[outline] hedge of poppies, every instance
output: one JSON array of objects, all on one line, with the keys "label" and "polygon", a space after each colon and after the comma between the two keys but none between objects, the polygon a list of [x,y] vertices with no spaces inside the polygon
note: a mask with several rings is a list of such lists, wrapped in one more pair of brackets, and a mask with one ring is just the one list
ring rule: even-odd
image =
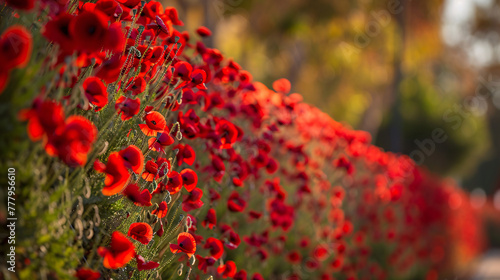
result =
[{"label": "hedge of poppies", "polygon": [[300,93],[290,93],[290,83],[285,79],[274,81],[271,89],[252,79],[252,75],[219,51],[204,45],[203,39],[212,33],[202,26],[194,34],[184,30],[176,9],[156,1],[122,0],[99,0],[95,2],[41,0],[7,1],[2,6],[0,49],[0,97],[8,102],[9,122],[16,124],[7,140],[13,151],[7,153],[7,162],[18,170],[17,201],[18,205],[17,274],[20,279],[172,279],[384,279],[419,278],[436,279],[477,254],[482,246],[479,222],[464,193],[451,181],[442,180],[417,167],[408,157],[386,152],[370,144],[371,138],[367,132],[353,130],[335,121],[318,109],[303,102]]}]

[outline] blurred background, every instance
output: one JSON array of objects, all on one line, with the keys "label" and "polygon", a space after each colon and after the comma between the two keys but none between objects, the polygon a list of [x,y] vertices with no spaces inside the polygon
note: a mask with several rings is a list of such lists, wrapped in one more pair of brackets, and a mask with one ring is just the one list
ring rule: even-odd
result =
[{"label": "blurred background", "polygon": [[333,118],[357,129],[372,133],[374,143],[387,150],[406,154],[434,173],[454,178],[470,195],[472,206],[481,210],[488,236],[488,249],[478,261],[476,279],[500,279],[500,254],[495,251],[500,245],[500,128],[497,124],[500,119],[500,0],[386,0],[382,1],[362,0],[343,1],[319,0],[314,1],[298,0],[180,0],[166,3],[177,8],[189,30],[195,30],[200,24],[213,30],[213,36],[205,39],[205,44],[219,49],[252,73],[255,79],[270,86],[275,79],[286,78],[292,82],[292,91],[301,93],[306,101],[329,113]]}]

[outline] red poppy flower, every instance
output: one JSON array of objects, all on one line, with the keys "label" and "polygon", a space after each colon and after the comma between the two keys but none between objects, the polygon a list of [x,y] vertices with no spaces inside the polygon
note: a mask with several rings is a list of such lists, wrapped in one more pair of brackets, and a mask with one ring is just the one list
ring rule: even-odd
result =
[{"label": "red poppy flower", "polygon": [[153,111],[149,111],[144,118],[146,122],[146,124],[139,124],[139,126],[141,130],[145,135],[150,136],[156,136],[159,131],[160,133],[164,131],[166,125],[166,121],[163,115],[162,116],[159,112]]},{"label": "red poppy flower", "polygon": [[100,111],[108,102],[108,93],[105,85],[99,78],[95,77],[88,77],[83,83],[84,92],[86,97],[91,104],[95,106],[95,111]]},{"label": "red poppy flower", "polygon": [[177,244],[170,244],[170,248],[171,252],[175,254],[180,252],[185,253],[186,253],[189,258],[196,252],[196,243],[194,237],[189,233],[185,232],[178,234],[177,240]]},{"label": "red poppy flower", "polygon": [[252,276],[251,280],[264,280],[263,276],[259,273],[254,273]]},{"label": "red poppy flower", "polygon": [[13,68],[18,67],[24,67],[28,61],[30,57],[33,45],[32,40],[32,36],[30,32],[24,27],[19,25],[13,25],[6,29],[0,37],[0,61],[2,62],[0,66],[2,71],[6,72]]},{"label": "red poppy flower", "polygon": [[87,155],[90,151],[97,135],[97,130],[94,124],[82,116],[71,116],[66,121],[65,125],[59,127],[50,138],[45,148],[48,154],[54,156],[58,156],[63,162],[72,167],[81,166],[85,164],[87,160]]},{"label": "red poppy flower", "polygon": [[178,61],[174,66],[174,76],[175,78],[179,78],[185,81],[189,81],[192,70],[192,66],[188,62],[182,61]]},{"label": "red poppy flower", "polygon": [[207,215],[205,219],[202,223],[202,224],[205,228],[208,224],[208,228],[210,229],[214,229],[213,228],[217,223],[217,218],[215,210],[212,207],[207,213]]},{"label": "red poppy flower", "polygon": [[205,272],[203,273],[207,273],[207,270],[209,266],[213,266],[216,261],[217,260],[212,257],[207,257],[205,258],[199,255],[196,255],[196,259],[198,260],[198,268],[199,270]]},{"label": "red poppy flower", "polygon": [[121,192],[131,176],[128,170],[125,165],[125,162],[118,152],[114,152],[109,155],[107,164],[105,165],[97,160],[94,164],[94,169],[99,172],[103,172],[107,174],[106,175],[104,183],[105,185],[102,191],[103,195],[109,196],[114,195]]},{"label": "red poppy flower", "polygon": [[236,273],[237,269],[235,264],[233,261],[229,261],[222,265],[217,268],[217,272],[222,275],[223,278],[233,277]]},{"label": "red poppy flower", "polygon": [[189,169],[185,169],[181,171],[180,174],[182,178],[183,185],[189,193],[190,192],[196,187],[198,181],[198,177],[196,173],[193,170]]},{"label": "red poppy flower", "polygon": [[335,160],[334,161],[333,163],[335,167],[340,168],[344,168],[349,176],[350,175],[354,172],[354,167],[352,163],[344,156],[341,156],[341,157]]},{"label": "red poppy flower", "polygon": [[291,251],[287,256],[288,261],[292,264],[296,264],[300,262],[301,261],[301,257],[299,253],[296,251]]},{"label": "red poppy flower", "polygon": [[164,61],[161,59],[163,59],[162,55],[164,51],[164,48],[161,46],[155,46],[150,49],[151,57],[148,59],[149,63],[154,64],[159,62],[160,61]]},{"label": "red poppy flower", "polygon": [[142,171],[144,164],[144,157],[142,152],[139,148],[134,145],[131,145],[126,148],[120,151],[119,152],[120,156],[122,157],[125,162],[126,167],[131,169],[133,172],[138,174]]},{"label": "red poppy flower", "polygon": [[337,257],[331,261],[330,265],[333,269],[334,271],[338,271],[342,268],[343,264],[343,256],[339,256]]},{"label": "red poppy flower", "polygon": [[136,205],[139,206],[150,206],[152,205],[151,200],[152,196],[149,190],[145,189],[141,191],[140,190],[139,186],[136,184],[130,184],[124,189],[123,194],[125,196]]},{"label": "red poppy flower", "polygon": [[48,40],[57,43],[63,51],[67,51],[68,52],[74,50],[74,41],[70,32],[69,27],[71,23],[75,17],[67,13],[61,13],[48,22],[44,27],[42,33]]},{"label": "red poppy flower", "polygon": [[313,254],[314,258],[318,259],[317,260],[321,261],[325,260],[328,256],[328,249],[323,246],[319,245],[314,249]]},{"label": "red poppy flower", "polygon": [[156,175],[158,172],[158,166],[154,161],[150,160],[146,162],[144,173],[143,171],[142,175],[142,178],[147,181],[150,182],[154,180]]},{"label": "red poppy flower", "polygon": [[182,203],[182,207],[183,211],[188,212],[199,208],[203,206],[204,202],[200,200],[203,194],[202,190],[198,188],[194,188],[188,195],[184,196],[184,199]]},{"label": "red poppy flower", "polygon": [[250,210],[249,213],[250,218],[253,219],[260,219],[262,215],[262,214],[263,213],[252,210]]},{"label": "red poppy flower", "polygon": [[76,18],[71,21],[69,25],[69,30],[74,42],[74,46],[83,51],[94,52],[102,49],[106,39],[108,24],[107,16],[102,12],[98,10],[94,10],[92,11],[84,11],[77,15]]},{"label": "red poppy flower", "polygon": [[153,210],[151,213],[152,214],[158,216],[159,219],[164,218],[167,214],[168,208],[168,204],[164,201],[162,201],[158,206],[158,208]]},{"label": "red poppy flower", "polygon": [[206,249],[210,249],[210,254],[213,258],[217,259],[221,258],[224,252],[224,250],[222,242],[215,238],[211,237],[206,240],[204,247]]},{"label": "red poppy flower", "polygon": [[280,92],[286,94],[290,93],[291,85],[290,81],[284,78],[281,79],[279,79],[273,82],[272,86],[273,88],[276,92]]},{"label": "red poppy flower", "polygon": [[230,230],[223,234],[228,236],[227,242],[225,244],[227,248],[231,249],[235,249],[240,245],[241,241],[240,236],[235,232],[231,229],[228,229]]},{"label": "red poppy flower", "polygon": [[140,110],[140,99],[134,99],[128,98],[124,96],[120,96],[116,102],[115,107],[116,110],[118,115],[122,113],[121,118],[124,121],[129,119],[138,114]]},{"label": "red poppy flower", "polygon": [[341,255],[345,253],[347,248],[346,249],[346,244],[344,242],[340,242],[335,245],[336,248],[335,248],[339,256],[340,255]]},{"label": "red poppy flower", "polygon": [[155,138],[150,138],[148,141],[149,149],[156,151],[165,152],[165,148],[170,145],[174,143],[174,138],[167,132],[169,131],[165,131],[161,132],[158,132]]},{"label": "red poppy flower", "polygon": [[124,35],[122,31],[121,24],[120,22],[115,22],[111,24],[110,24],[106,33],[105,39],[103,43],[103,47],[105,50],[116,51],[122,51],[125,45],[125,40]]},{"label": "red poppy flower", "polygon": [[268,162],[269,159],[267,154],[266,152],[259,149],[258,154],[254,157],[252,157],[250,161],[252,165],[256,166],[257,168],[261,168],[266,166]]},{"label": "red poppy flower", "polygon": [[135,258],[137,263],[137,267],[139,271],[155,269],[155,268],[159,267],[159,263],[152,261],[150,261],[146,262],[144,258],[142,256],[138,255],[136,255]]},{"label": "red poppy flower", "polygon": [[149,1],[144,7],[143,12],[145,16],[151,18],[149,19],[154,20],[157,15],[163,14],[164,9],[161,3],[157,1]]},{"label": "red poppy flower", "polygon": [[232,144],[236,142],[238,135],[238,131],[234,125],[230,122],[226,120],[218,120],[216,124],[216,128],[215,129],[217,134],[220,138],[220,148],[223,149],[227,149],[231,148]]},{"label": "red poppy flower", "polygon": [[186,144],[187,145],[180,144],[176,146],[175,145],[174,149],[178,149],[179,151],[177,154],[177,162],[179,166],[183,163],[185,163],[191,166],[194,163],[196,155],[193,149],[190,145]]},{"label": "red poppy flower", "polygon": [[232,212],[241,212],[245,209],[246,205],[246,201],[242,198],[240,196],[238,192],[234,191],[233,191],[230,196],[229,196],[227,205],[229,210]]},{"label": "red poppy flower", "polygon": [[216,155],[215,155],[210,156],[212,157],[211,166],[208,167],[208,169],[212,171],[214,180],[218,182],[221,182],[223,176],[224,176],[226,168],[223,161],[220,157]]},{"label": "red poppy flower", "polygon": [[202,37],[207,37],[212,35],[212,32],[208,28],[204,26],[200,26],[196,31],[196,33]]},{"label": "red poppy flower", "polygon": [[116,53],[109,58],[103,61],[95,70],[95,76],[101,79],[105,82],[109,84],[115,82],[118,78],[120,74],[122,66],[126,59],[126,56],[122,56],[121,53]]},{"label": "red poppy flower", "polygon": [[130,227],[128,232],[128,236],[146,245],[152,240],[153,232],[153,231],[150,225],[146,223],[132,223]]},{"label": "red poppy flower", "polygon": [[256,253],[256,254],[259,258],[261,261],[265,261],[268,257],[268,255],[267,251],[262,248],[259,248]]},{"label": "red poppy flower", "polygon": [[252,246],[257,247],[259,247],[268,242],[268,232],[266,231],[261,235],[259,235],[254,233],[250,236],[247,236],[243,238],[245,242]]},{"label": "red poppy flower", "polygon": [[212,188],[210,188],[209,191],[210,201],[212,202],[217,201],[221,197],[219,193],[215,190]]},{"label": "red poppy flower", "polygon": [[268,161],[266,167],[265,167],[267,172],[270,174],[272,174],[276,172],[279,166],[278,167],[278,162],[274,159],[270,157],[269,156]]},{"label": "red poppy flower", "polygon": [[233,279],[236,280],[247,280],[247,272],[243,269],[239,271],[234,275]]},{"label": "red poppy flower", "polygon": [[140,2],[140,0],[116,0],[120,3],[129,8],[133,8],[137,6]]},{"label": "red poppy flower", "polygon": [[24,10],[31,10],[34,6],[34,0],[6,0],[7,5],[14,8]]},{"label": "red poppy flower", "polygon": [[132,91],[132,95],[137,95],[145,91],[146,87],[146,82],[143,77],[136,77],[132,82],[132,80],[128,83],[126,84],[131,84],[124,90],[128,91]]},{"label": "red poppy flower", "polygon": [[190,87],[195,87],[199,89],[206,89],[205,83],[207,78],[207,75],[205,71],[201,69],[197,69],[193,70],[190,76],[190,81],[188,85]]},{"label": "red poppy flower", "polygon": [[135,247],[133,243],[129,240],[128,240],[126,236],[116,230],[112,235],[111,239],[110,248],[100,247],[98,248],[98,252],[100,256],[104,258],[103,263],[104,267],[111,269],[116,269],[122,267],[130,261],[134,257],[135,253]]},{"label": "red poppy flower", "polygon": [[167,176],[168,177],[168,181],[166,185],[166,190],[172,195],[181,191],[181,189],[183,185],[183,177],[179,173],[175,171],[171,171]]},{"label": "red poppy flower", "polygon": [[180,19],[179,21],[177,9],[174,7],[166,7],[164,13],[173,24],[179,26],[183,26],[184,24]]},{"label": "red poppy flower", "polygon": [[158,158],[155,162],[151,160],[147,162],[146,161],[145,169],[142,175],[142,178],[147,181],[152,181],[161,177],[165,176],[166,172],[167,174],[171,168],[170,161],[164,158]]},{"label": "red poppy flower", "polygon": [[37,141],[41,139],[45,135],[51,136],[58,128],[64,126],[65,120],[64,112],[62,107],[60,104],[50,100],[41,101],[40,99],[35,99],[31,109],[21,111],[19,115],[21,120],[28,120],[28,135],[32,141]]},{"label": "red poppy flower", "polygon": [[113,0],[100,0],[95,3],[95,9],[100,11],[106,14],[106,15],[110,18],[108,19],[113,21],[119,18],[123,10],[117,2]]},{"label": "red poppy flower", "polygon": [[75,277],[79,279],[80,280],[98,280],[101,276],[101,274],[100,273],[90,269],[85,268],[81,268],[76,271]]}]

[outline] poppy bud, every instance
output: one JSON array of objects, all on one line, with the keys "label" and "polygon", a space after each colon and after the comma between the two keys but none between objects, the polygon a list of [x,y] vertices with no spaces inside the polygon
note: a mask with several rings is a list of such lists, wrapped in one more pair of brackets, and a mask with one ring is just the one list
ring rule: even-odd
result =
[{"label": "poppy bud", "polygon": [[133,53],[138,59],[141,58],[141,53],[136,47],[132,46],[131,46],[129,50],[129,54],[130,53],[134,52]]},{"label": "poppy bud", "polygon": [[86,231],[85,236],[85,237],[88,241],[89,240],[93,237],[94,233],[93,229],[91,228],[90,228]]},{"label": "poppy bud", "polygon": [[179,131],[180,129],[180,123],[178,122],[176,122],[172,127],[169,132],[170,133],[176,130]]},{"label": "poppy bud", "polygon": [[181,91],[179,95],[178,94],[177,102],[180,106],[182,103],[183,96],[183,92]]},{"label": "poppy bud", "polygon": [[152,217],[150,212],[147,212],[146,216],[147,214],[147,219],[150,220],[151,218]]},{"label": "poppy bud", "polygon": [[181,276],[183,272],[182,268],[183,270],[183,264],[180,264],[180,265],[177,270],[177,274],[180,276]]},{"label": "poppy bud", "polygon": [[104,142],[104,147],[102,149],[98,154],[98,156],[99,156],[105,153],[109,145],[109,142],[107,141]]},{"label": "poppy bud", "polygon": [[161,237],[164,233],[164,228],[162,223],[160,221],[160,227],[156,234]]},{"label": "poppy bud", "polygon": [[191,265],[194,265],[196,263],[196,259],[194,255],[193,256],[192,255],[190,259]]},{"label": "poppy bud", "polygon": [[171,197],[170,192],[167,191],[166,194],[165,202],[168,204],[170,204],[172,198]]},{"label": "poppy bud", "polygon": [[182,139],[182,133],[179,129],[176,134],[176,139],[179,141],[183,140]]},{"label": "poppy bud", "polygon": [[99,216],[99,211],[97,205],[93,205],[94,210],[94,214],[93,221],[95,225],[95,226],[99,226],[101,221],[100,214]]}]

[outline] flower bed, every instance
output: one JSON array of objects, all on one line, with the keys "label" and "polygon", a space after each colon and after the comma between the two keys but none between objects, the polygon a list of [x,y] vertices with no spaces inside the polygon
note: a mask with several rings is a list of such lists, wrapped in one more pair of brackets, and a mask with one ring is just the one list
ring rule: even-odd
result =
[{"label": "flower bed", "polygon": [[417,167],[408,157],[385,152],[370,144],[371,138],[366,132],[353,130],[335,121],[318,109],[302,102],[300,94],[290,92],[290,83],[284,79],[273,82],[272,90],[257,82],[235,62],[203,44],[203,37],[210,36],[210,31],[202,26],[195,34],[180,30],[183,25],[174,8],[152,1],[147,3],[134,0],[100,0],[96,3],[35,1],[7,1],[2,22],[0,84],[11,122],[23,121],[22,132],[13,128],[7,143],[14,149],[6,153],[9,165],[20,171],[17,195],[19,216],[17,273],[21,279],[64,279],[75,276],[79,279],[177,279],[231,278],[236,279],[387,279],[411,277],[434,279],[453,268],[459,249],[461,258],[467,260],[481,249],[479,222],[466,200],[467,196],[452,182],[444,181]]}]

